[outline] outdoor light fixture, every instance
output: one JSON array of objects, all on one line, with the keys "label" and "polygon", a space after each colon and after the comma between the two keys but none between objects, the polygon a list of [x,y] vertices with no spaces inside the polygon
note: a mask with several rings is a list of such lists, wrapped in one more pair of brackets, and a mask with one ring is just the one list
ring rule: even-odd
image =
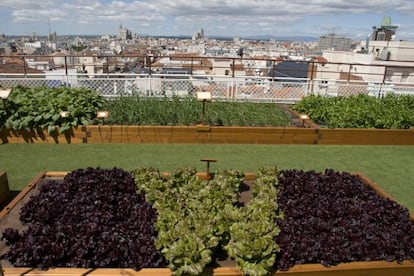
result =
[{"label": "outdoor light fixture", "polygon": [[6,109],[6,103],[11,91],[11,89],[8,89],[4,90],[0,90],[0,97],[2,100],[3,104],[3,108]]},{"label": "outdoor light fixture", "polygon": [[212,96],[211,92],[197,92],[197,101],[210,101],[212,100]]},{"label": "outdoor light fixture", "polygon": [[212,96],[211,92],[197,92],[197,101],[198,101],[202,102],[203,106],[202,110],[202,114],[201,123],[204,124],[205,118],[205,103],[207,102],[211,102],[212,100]]},{"label": "outdoor light fixture", "polygon": [[61,111],[60,114],[61,119],[62,118],[66,118],[69,117],[70,113],[69,111]]},{"label": "outdoor light fixture", "polygon": [[109,114],[109,112],[107,111],[98,111],[97,114],[96,118],[97,117],[99,119],[103,119],[108,118]]},{"label": "outdoor light fixture", "polygon": [[302,121],[302,125],[304,128],[305,124],[305,120],[309,120],[311,118],[309,116],[305,114],[301,114],[300,117],[300,118]]}]

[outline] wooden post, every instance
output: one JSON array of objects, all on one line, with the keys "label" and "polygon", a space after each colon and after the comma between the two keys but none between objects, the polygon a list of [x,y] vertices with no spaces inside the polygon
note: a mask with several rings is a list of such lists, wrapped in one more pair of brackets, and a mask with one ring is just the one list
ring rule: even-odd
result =
[{"label": "wooden post", "polygon": [[210,163],[213,162],[217,162],[217,160],[215,159],[208,158],[204,158],[199,161],[206,162],[206,173],[201,175],[200,174],[201,178],[211,179],[212,177],[212,175],[210,173]]}]

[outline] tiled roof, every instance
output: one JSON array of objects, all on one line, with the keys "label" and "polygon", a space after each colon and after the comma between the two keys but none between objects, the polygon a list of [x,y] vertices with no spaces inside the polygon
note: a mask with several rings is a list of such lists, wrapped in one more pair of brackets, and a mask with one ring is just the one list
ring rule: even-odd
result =
[{"label": "tiled roof", "polygon": [[[5,74],[5,73],[16,74],[23,74],[25,73],[25,69],[23,65],[22,64],[18,64],[15,63],[11,64],[0,64],[0,73]],[[26,73],[31,74],[44,74],[44,72],[39,70],[27,67],[26,68]]]},{"label": "tiled roof", "polygon": [[329,61],[327,59],[321,56],[316,56],[314,60],[319,63],[326,63]]}]

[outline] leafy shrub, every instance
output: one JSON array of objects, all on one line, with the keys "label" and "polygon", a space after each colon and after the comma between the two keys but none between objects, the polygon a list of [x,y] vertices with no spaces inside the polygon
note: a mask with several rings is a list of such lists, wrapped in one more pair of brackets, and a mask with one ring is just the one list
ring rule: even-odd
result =
[{"label": "leafy shrub", "polygon": [[293,106],[293,110],[308,114],[315,123],[328,126],[330,128],[368,128],[391,129],[406,129],[414,126],[414,96],[406,95],[397,95],[389,94],[383,98],[379,99],[368,95],[360,94],[355,96],[343,97],[326,97],[318,95],[311,95],[304,98],[300,102]]},{"label": "leafy shrub", "polygon": [[[78,125],[86,125],[92,122],[96,116],[96,112],[102,108],[105,100],[102,96],[95,92],[87,89],[62,87],[49,89],[44,87],[30,88],[19,86],[13,88],[8,100],[7,107],[7,118],[5,121],[5,126],[11,129],[18,130],[34,128],[47,128],[49,133],[54,132],[59,125],[59,132],[63,133]],[[69,111],[69,116],[65,118],[60,117],[60,111]]]}]

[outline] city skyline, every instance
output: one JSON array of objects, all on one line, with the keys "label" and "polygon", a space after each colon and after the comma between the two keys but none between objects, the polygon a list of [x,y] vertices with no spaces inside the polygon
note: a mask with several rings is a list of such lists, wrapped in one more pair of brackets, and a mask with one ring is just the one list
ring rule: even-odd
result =
[{"label": "city skyline", "polygon": [[277,37],[300,36],[317,37],[330,33],[354,39],[364,39],[372,32],[372,26],[379,26],[384,16],[391,16],[392,24],[399,27],[395,39],[414,41],[414,2],[398,0],[394,1],[384,0],[370,1],[364,4],[357,1],[325,0],[276,1],[272,0],[241,0],[237,1],[227,0],[196,1],[144,0],[137,1],[123,0],[116,1],[102,0],[37,0],[2,0],[0,4],[0,14],[2,21],[0,32],[6,35],[31,35],[35,33],[42,36],[54,31],[59,35],[116,35],[120,24],[138,35],[169,36],[190,36],[195,32],[203,28],[206,36],[248,37],[257,36],[268,36]]}]

